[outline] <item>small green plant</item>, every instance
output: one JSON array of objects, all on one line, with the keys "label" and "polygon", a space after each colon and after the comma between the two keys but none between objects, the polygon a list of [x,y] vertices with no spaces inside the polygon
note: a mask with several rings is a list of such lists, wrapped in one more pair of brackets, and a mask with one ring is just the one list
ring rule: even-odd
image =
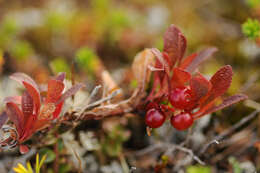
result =
[{"label": "small green plant", "polygon": [[28,59],[28,58],[33,52],[33,50],[30,44],[28,43],[30,42],[24,41],[19,41],[15,43],[11,50],[11,52],[12,56],[16,58],[17,60],[21,60],[22,61]]},{"label": "small green plant", "polygon": [[122,126],[121,125],[117,125],[109,129],[105,129],[107,130],[107,134],[102,144],[103,151],[107,153],[108,155],[112,157],[115,157],[121,154],[119,153],[122,153],[123,147],[123,143],[129,139],[130,135],[128,131]]},{"label": "small green plant", "polygon": [[27,162],[27,168],[25,167],[20,163],[18,163],[17,167],[13,168],[14,172],[17,173],[40,173],[40,170],[43,164],[46,159],[46,156],[48,155],[44,155],[40,160],[39,158],[39,154],[36,155],[35,171],[35,172],[33,171],[32,166],[30,162]]},{"label": "small green plant", "polygon": [[246,1],[247,3],[251,8],[255,8],[259,6],[260,4],[260,0],[248,0]]},{"label": "small green plant", "polygon": [[240,164],[234,157],[230,157],[228,160],[232,167],[234,173],[242,173],[242,168],[241,170]]},{"label": "small green plant", "polygon": [[253,40],[259,37],[260,35],[260,24],[258,20],[249,18],[242,26],[242,30],[245,35],[251,39],[253,39]]},{"label": "small green plant", "polygon": [[98,60],[97,56],[93,50],[87,47],[83,47],[79,49],[76,54],[76,61],[82,69],[86,71],[91,74],[93,74],[95,69],[98,65]]},{"label": "small green plant", "polygon": [[189,166],[187,169],[187,173],[211,173],[211,171],[210,167],[202,166]]},{"label": "small green plant", "polygon": [[58,58],[57,58],[50,62],[50,66],[52,70],[55,74],[58,74],[60,72],[67,72],[65,73],[70,75],[71,71],[70,72],[70,67],[66,61],[65,62],[64,58],[60,57]]}]

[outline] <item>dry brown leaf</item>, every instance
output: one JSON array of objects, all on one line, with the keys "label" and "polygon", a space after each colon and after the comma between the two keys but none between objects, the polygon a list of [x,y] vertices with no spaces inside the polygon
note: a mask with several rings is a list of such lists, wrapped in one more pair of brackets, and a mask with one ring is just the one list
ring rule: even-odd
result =
[{"label": "dry brown leaf", "polygon": [[108,87],[108,91],[115,90],[115,89],[119,89],[118,86],[112,77],[109,73],[109,72],[105,70],[105,71],[102,72],[102,78],[104,86]]},{"label": "dry brown leaf", "polygon": [[148,67],[150,66],[154,66],[155,62],[155,57],[151,50],[152,49],[146,49],[136,55],[134,61],[132,65],[132,69],[135,77],[138,83],[138,87],[143,91],[150,78],[151,72]]}]

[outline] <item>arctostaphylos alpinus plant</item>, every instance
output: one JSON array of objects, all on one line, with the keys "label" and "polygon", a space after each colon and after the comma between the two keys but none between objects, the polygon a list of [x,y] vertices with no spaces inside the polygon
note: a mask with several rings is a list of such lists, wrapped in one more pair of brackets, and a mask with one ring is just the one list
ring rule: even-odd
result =
[{"label": "arctostaphylos alpinus plant", "polygon": [[[179,29],[172,24],[167,30],[164,36],[164,47],[162,52],[155,48],[152,49],[153,54],[157,57],[155,67],[152,68],[154,72],[153,85],[151,92],[147,99],[148,103],[146,107],[147,111],[145,121],[148,127],[153,128],[157,128],[161,126],[169,116],[172,126],[178,130],[185,130],[192,126],[193,122],[203,116],[214,112],[224,108],[247,98],[247,96],[242,94],[234,95],[222,100],[221,96],[227,91],[231,83],[233,74],[231,65],[222,66],[209,80],[197,71],[198,65],[211,56],[216,50],[215,48],[209,48],[197,53],[192,54],[183,59],[186,48],[186,39]],[[221,101],[223,102],[217,105]]]},{"label": "arctostaphylos alpinus plant", "polygon": [[77,84],[65,92],[64,91],[65,84],[64,86],[65,73],[61,73],[57,76],[53,78],[48,81],[47,89],[41,91],[39,87],[34,80],[25,74],[21,73],[16,73],[11,75],[11,79],[13,79],[21,83],[26,88],[22,96],[7,97],[4,101],[6,105],[6,111],[0,116],[8,116],[13,123],[16,128],[6,128],[6,132],[9,132],[9,137],[5,140],[1,141],[0,146],[2,148],[10,146],[14,147],[18,145],[21,153],[25,153],[29,150],[27,146],[21,144],[30,138],[34,133],[50,125],[51,121],[57,119],[61,112],[65,99],[75,94],[79,89],[84,86],[81,84]]}]

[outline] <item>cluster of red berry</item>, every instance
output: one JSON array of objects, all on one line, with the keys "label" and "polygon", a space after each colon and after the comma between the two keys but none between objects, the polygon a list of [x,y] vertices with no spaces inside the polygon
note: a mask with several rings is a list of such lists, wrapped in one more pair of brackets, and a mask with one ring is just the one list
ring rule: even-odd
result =
[{"label": "cluster of red berry", "polygon": [[155,102],[152,102],[148,104],[149,109],[146,114],[145,120],[147,125],[148,126],[152,128],[157,128],[161,126],[165,121],[168,110],[171,110],[173,113],[175,109],[184,110],[173,116],[171,116],[171,121],[172,126],[179,130],[184,130],[190,127],[193,123],[193,118],[189,112],[189,109],[188,109],[191,105],[192,104],[191,99],[191,90],[187,87],[182,86],[184,87],[179,87],[175,88],[170,92],[169,96],[169,100],[173,108],[162,104],[161,105]]},{"label": "cluster of red berry", "polygon": [[[193,123],[193,121],[207,114],[217,111],[247,98],[247,96],[240,94],[228,97],[227,99],[222,100],[221,96],[225,93],[231,84],[233,72],[231,66],[227,65],[221,68],[208,80],[202,75],[199,72],[195,71],[200,63],[209,58],[216,50],[215,48],[209,48],[197,53],[195,53],[183,59],[186,48],[186,39],[177,27],[171,25],[166,32],[164,36],[164,48],[162,52],[154,48],[151,50],[156,57],[153,85],[150,94],[147,99],[149,103],[146,107],[147,112],[146,114],[145,121],[148,127],[153,128],[157,128],[161,126],[169,116],[172,126],[178,130],[184,130],[190,127]],[[222,103],[218,105],[215,104],[221,99]],[[194,75],[193,72],[197,72]]]}]

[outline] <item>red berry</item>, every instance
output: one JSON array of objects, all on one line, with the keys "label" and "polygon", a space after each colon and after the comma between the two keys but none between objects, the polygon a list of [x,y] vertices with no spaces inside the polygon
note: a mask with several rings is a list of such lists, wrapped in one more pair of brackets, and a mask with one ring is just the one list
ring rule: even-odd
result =
[{"label": "red berry", "polygon": [[171,122],[172,126],[178,130],[185,130],[190,127],[193,123],[193,117],[188,113],[184,113],[186,112],[182,113],[181,113],[177,115],[171,117]]},{"label": "red berry", "polygon": [[152,108],[154,109],[150,109],[146,114],[145,119],[146,125],[150,127],[151,128],[157,128],[161,126],[164,122],[166,118],[164,114],[160,111],[156,109]]},{"label": "red berry", "polygon": [[185,109],[189,107],[191,103],[191,96],[190,92],[191,93],[190,89],[189,89],[186,87],[177,87],[179,88],[175,88],[170,92],[169,99],[170,103],[171,101],[172,106],[178,109]]}]

